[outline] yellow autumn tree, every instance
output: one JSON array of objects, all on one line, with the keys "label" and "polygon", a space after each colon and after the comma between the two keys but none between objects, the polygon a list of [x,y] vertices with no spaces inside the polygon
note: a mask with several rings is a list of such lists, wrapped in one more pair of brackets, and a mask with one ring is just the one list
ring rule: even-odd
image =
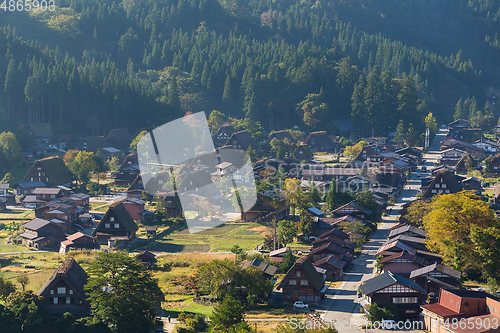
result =
[{"label": "yellow autumn tree", "polygon": [[299,180],[295,178],[291,179],[289,178],[285,180],[285,182],[282,187],[282,192],[284,196],[286,201],[290,204],[292,211],[293,216],[295,213],[295,209],[299,203],[302,192],[300,184],[300,180]]},{"label": "yellow autumn tree", "polygon": [[423,225],[426,231],[428,232],[426,242],[429,249],[443,255],[443,261],[458,270],[465,272],[481,268],[481,262],[476,251],[476,246],[471,238],[471,231],[477,228],[484,229],[492,227],[496,225],[496,216],[487,203],[481,200],[471,191],[464,191],[453,194],[436,195],[433,199],[429,207],[429,211],[423,218]]}]

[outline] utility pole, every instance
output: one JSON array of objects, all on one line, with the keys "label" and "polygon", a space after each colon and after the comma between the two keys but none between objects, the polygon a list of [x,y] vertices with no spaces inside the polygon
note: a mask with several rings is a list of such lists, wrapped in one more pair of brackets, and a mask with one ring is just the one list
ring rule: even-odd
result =
[{"label": "utility pole", "polygon": [[276,216],[273,220],[273,227],[274,231],[273,236],[273,250],[276,250]]}]

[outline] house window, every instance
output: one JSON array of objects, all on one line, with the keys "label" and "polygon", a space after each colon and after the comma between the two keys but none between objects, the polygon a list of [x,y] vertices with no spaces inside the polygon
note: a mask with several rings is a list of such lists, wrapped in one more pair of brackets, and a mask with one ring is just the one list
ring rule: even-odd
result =
[{"label": "house window", "polygon": [[162,179],[161,178],[158,182],[159,185],[163,185],[163,183],[164,183]]},{"label": "house window", "polygon": [[40,172],[41,168],[42,167],[37,167],[37,171],[38,169]]},{"label": "house window", "polygon": [[129,160],[128,163],[130,166],[132,163],[132,161]]},{"label": "house window", "polygon": [[442,188],[446,188],[446,184],[442,184]]},{"label": "house window", "polygon": [[47,176],[46,180],[48,183],[49,180]]},{"label": "house window", "polygon": [[53,295],[54,294],[54,290],[50,290],[50,294]]},{"label": "house window", "polygon": [[115,223],[114,226],[115,229],[118,229],[119,227],[119,223]]},{"label": "house window", "polygon": [[195,188],[195,191],[198,191],[198,188]]},{"label": "house window", "polygon": [[53,193],[51,196],[52,199],[56,197],[55,196]]},{"label": "house window", "polygon": [[70,297],[66,297],[66,304],[71,304],[71,298]]},{"label": "house window", "polygon": [[187,187],[184,187],[184,191],[187,191]]},{"label": "house window", "polygon": [[448,194],[450,193],[450,190],[445,190],[445,193]]},{"label": "house window", "polygon": [[114,222],[114,217],[110,217],[110,221],[113,222]]},{"label": "house window", "polygon": [[398,304],[413,304],[418,303],[418,298],[416,297],[393,297],[392,300],[393,303]]},{"label": "house window", "polygon": [[299,271],[297,271],[296,274],[297,277],[300,277],[301,276],[301,272]]},{"label": "house window", "polygon": [[66,292],[66,288],[64,287],[58,287],[57,289],[57,293],[60,294],[65,294]]},{"label": "house window", "polygon": [[440,188],[440,184],[435,184],[435,188]]},{"label": "house window", "polygon": [[38,171],[38,176],[41,177],[41,173],[39,172]]},{"label": "house window", "polygon": [[33,177],[32,177],[30,179],[33,183]]},{"label": "house window", "polygon": [[289,280],[289,285],[294,285],[295,286],[297,281],[295,280]]},{"label": "house window", "polygon": [[190,185],[192,185],[192,181],[190,181]]},{"label": "house window", "polygon": [[71,288],[69,291],[70,296],[71,295],[73,295],[73,291]]},{"label": "house window", "polygon": [[301,280],[301,285],[303,285],[307,286],[308,284],[308,280]]},{"label": "house window", "polygon": [[431,190],[432,193],[436,193],[436,190],[434,189]]},{"label": "house window", "polygon": [[54,297],[53,300],[53,304],[58,304],[58,297]]},{"label": "house window", "polygon": [[110,228],[110,223],[105,223],[105,228]]}]

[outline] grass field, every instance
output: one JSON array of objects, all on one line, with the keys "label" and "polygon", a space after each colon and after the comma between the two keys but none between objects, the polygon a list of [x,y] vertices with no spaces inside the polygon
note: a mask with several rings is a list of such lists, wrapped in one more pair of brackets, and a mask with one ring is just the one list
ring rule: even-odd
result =
[{"label": "grass field", "polygon": [[270,231],[270,228],[258,223],[251,223],[242,223],[226,224],[218,227],[205,230],[197,233],[190,234],[188,228],[178,231],[176,231],[161,239],[154,240],[145,245],[138,248],[138,250],[147,247],[149,250],[161,252],[222,252],[229,251],[235,244],[246,250],[252,250],[261,243],[266,232]]}]

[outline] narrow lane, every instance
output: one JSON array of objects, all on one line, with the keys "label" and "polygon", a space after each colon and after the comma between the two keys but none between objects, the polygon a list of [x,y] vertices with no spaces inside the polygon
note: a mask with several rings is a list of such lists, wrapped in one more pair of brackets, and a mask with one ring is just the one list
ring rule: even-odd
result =
[{"label": "narrow lane", "polygon": [[[340,333],[360,332],[360,330],[355,324],[364,320],[357,299],[357,291],[361,283],[374,276],[374,267],[376,259],[376,253],[379,247],[386,241],[390,228],[396,223],[397,213],[404,203],[415,200],[420,186],[421,180],[414,171],[410,180],[393,207],[394,215],[390,215],[382,218],[382,223],[377,231],[372,234],[370,241],[363,246],[363,252],[358,258],[353,261],[353,266],[349,272],[344,273],[344,281],[338,289],[330,291],[327,297],[321,305],[328,310],[321,315],[322,319],[327,322],[334,322]],[[440,155],[440,142],[447,136],[447,130],[440,130],[433,141],[428,153],[424,154],[425,164],[428,170],[432,168],[437,161]],[[429,172],[422,173],[422,177],[427,176]],[[377,330],[370,330],[371,333]]]}]

